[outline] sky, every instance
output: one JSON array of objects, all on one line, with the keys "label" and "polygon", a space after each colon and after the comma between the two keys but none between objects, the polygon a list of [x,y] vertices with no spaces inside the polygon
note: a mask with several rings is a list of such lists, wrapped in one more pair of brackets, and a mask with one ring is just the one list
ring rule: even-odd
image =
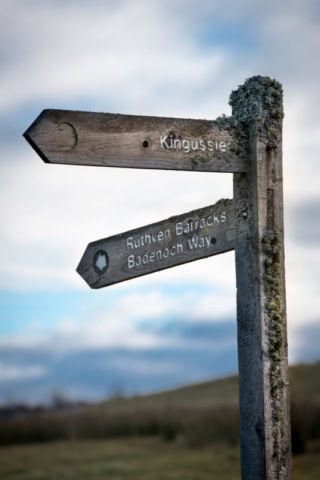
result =
[{"label": "sky", "polygon": [[103,238],[212,204],[223,197],[232,198],[232,174],[118,169],[45,164],[21,136],[43,109],[52,108],[146,115],[213,119],[222,114],[231,115],[228,100],[231,92],[253,75],[266,75],[281,81],[284,89],[284,202],[289,359],[290,364],[320,360],[320,256],[320,90],[318,84],[320,69],[317,54],[320,48],[320,6],[316,0],[278,2],[193,0],[76,0],[1,0],[0,43],[0,402],[47,403],[56,393],[71,399],[96,401],[114,394],[133,394],[154,391],[237,373],[235,264],[233,252],[202,260],[98,290],[90,290],[75,270],[88,243]]}]

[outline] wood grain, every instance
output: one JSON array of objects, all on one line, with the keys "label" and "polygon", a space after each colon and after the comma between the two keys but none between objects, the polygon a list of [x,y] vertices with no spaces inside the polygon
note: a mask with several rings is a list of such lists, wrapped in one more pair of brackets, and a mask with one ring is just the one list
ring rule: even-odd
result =
[{"label": "wood grain", "polygon": [[[237,312],[241,441],[241,460],[242,480],[288,480],[292,479],[289,397],[285,284],[283,222],[282,131],[282,122],[276,144],[271,151],[267,145],[267,138],[261,136],[262,128],[258,128],[255,121],[249,120],[249,145],[250,171],[246,174],[234,174],[235,238],[236,275],[237,281]],[[267,256],[264,247],[265,234],[278,236],[279,243],[272,247],[271,256]],[[265,106],[257,94],[257,97],[245,97],[255,106],[260,105],[260,112],[264,111]],[[262,98],[270,98],[269,87],[260,87],[263,92]],[[239,103],[235,108],[247,108],[246,102],[242,103],[239,97]],[[266,270],[267,266],[274,270],[274,279]],[[271,282],[272,290],[272,298],[267,282]],[[275,254],[278,258],[275,265],[272,258]],[[278,324],[275,330],[273,315]],[[270,304],[273,311],[270,315]],[[263,79],[257,79],[262,83]]]},{"label": "wood grain", "polygon": [[[100,288],[137,277],[203,258],[229,251],[234,249],[233,208],[233,200],[220,200],[216,204],[171,218],[143,227],[91,243],[88,246],[78,266],[77,270],[91,288]],[[96,262],[101,262],[102,269],[97,268]]]},{"label": "wood grain", "polygon": [[[25,138],[45,162],[63,164],[152,169],[229,172],[245,172],[248,168],[246,161],[235,155],[235,144],[230,127],[224,126],[216,121],[187,119],[86,112],[48,109],[44,110],[24,134]],[[187,153],[182,146],[182,141],[194,142],[193,146],[198,148]],[[176,142],[176,148],[171,148],[171,140]],[[165,138],[165,142],[160,142],[160,137]],[[200,141],[204,142],[200,148]]]}]

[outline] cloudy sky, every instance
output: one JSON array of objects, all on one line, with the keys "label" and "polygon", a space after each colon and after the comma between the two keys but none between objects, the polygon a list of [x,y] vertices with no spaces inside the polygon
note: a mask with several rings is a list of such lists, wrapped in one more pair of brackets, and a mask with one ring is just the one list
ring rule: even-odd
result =
[{"label": "cloudy sky", "polygon": [[44,108],[56,108],[147,115],[213,119],[222,113],[231,114],[228,100],[230,92],[252,75],[268,75],[282,82],[285,94],[284,157],[285,230],[289,343],[290,363],[320,359],[320,255],[320,91],[319,87],[320,67],[317,57],[320,47],[320,8],[316,0],[278,2],[193,0],[68,0],[2,0],[0,26],[0,174],[1,225],[0,246],[0,402],[16,401],[43,402],[59,391],[72,398],[99,399],[115,392],[129,393],[156,390],[237,372],[235,276],[234,254],[230,253],[185,265],[96,291],[90,290],[75,271],[86,246],[89,242],[211,204],[223,197],[232,197],[232,174],[130,170],[44,164],[21,135]]}]

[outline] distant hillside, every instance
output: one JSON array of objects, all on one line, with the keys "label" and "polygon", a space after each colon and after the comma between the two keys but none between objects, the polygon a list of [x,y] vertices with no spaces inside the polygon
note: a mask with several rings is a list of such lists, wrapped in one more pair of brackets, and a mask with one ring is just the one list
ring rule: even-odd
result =
[{"label": "distant hillside", "polygon": [[234,407],[238,406],[238,376],[231,376],[224,378],[193,385],[182,387],[175,389],[153,394],[130,397],[117,397],[97,405],[96,408],[107,409],[115,409],[128,408],[132,409],[144,407],[167,408],[190,408],[194,409],[205,408],[218,408],[223,406]]},{"label": "distant hillside", "polygon": [[[119,397],[97,404],[79,406],[71,408],[60,408],[53,411],[19,411],[19,415],[0,418],[0,445],[73,439],[99,439],[120,437],[160,435],[167,441],[174,441],[178,439],[190,445],[203,445],[223,442],[234,445],[239,442],[238,380],[236,376],[225,378],[155,394],[127,398]],[[320,439],[320,362],[310,365],[298,365],[290,368],[293,445],[295,453],[303,452],[307,442]]]},{"label": "distant hillside", "polygon": [[[127,408],[131,409],[154,406],[160,408],[173,407],[205,408],[212,407],[216,408],[223,407],[238,407],[238,376],[232,376],[203,383],[188,386],[155,394],[124,398],[120,397],[112,399],[96,406],[92,408],[115,409]],[[320,404],[320,362],[312,364],[301,364],[289,367],[290,385],[290,391],[295,403],[315,403]]]},{"label": "distant hillside", "polygon": [[294,366],[290,367],[290,390],[292,398],[295,402],[299,404],[308,403],[320,404],[320,362],[317,362],[313,364],[301,364]]}]

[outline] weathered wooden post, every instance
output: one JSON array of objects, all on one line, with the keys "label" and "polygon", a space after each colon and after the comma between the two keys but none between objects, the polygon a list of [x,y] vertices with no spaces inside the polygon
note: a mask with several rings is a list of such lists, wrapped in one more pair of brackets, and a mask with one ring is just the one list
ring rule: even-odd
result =
[{"label": "weathered wooden post", "polygon": [[222,199],[214,205],[88,244],[77,270],[91,288],[100,288],[153,272],[235,249],[236,258],[238,342],[241,434],[241,463],[243,480],[291,480],[291,459],[284,259],[282,171],[282,128],[283,110],[281,85],[268,77],[254,76],[231,94],[232,117],[220,117],[214,121],[55,110],[44,110],[23,135],[45,162],[52,163],[114,167],[181,170],[234,173],[234,201]]},{"label": "weathered wooden post", "polygon": [[283,117],[282,88],[278,82],[267,77],[258,76],[247,80],[245,84],[231,94],[232,120],[238,142],[239,153],[249,157],[249,173],[234,173],[234,189],[237,296],[238,345],[241,431],[241,456],[242,478],[246,480],[291,480],[291,450],[287,348],[283,224],[282,157],[282,121]]}]

